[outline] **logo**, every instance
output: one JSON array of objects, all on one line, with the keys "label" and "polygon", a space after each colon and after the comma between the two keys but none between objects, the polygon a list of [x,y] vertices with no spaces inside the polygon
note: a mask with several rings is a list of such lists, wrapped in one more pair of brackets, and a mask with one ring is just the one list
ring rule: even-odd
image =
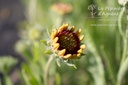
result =
[{"label": "logo", "polygon": [[110,17],[108,18],[113,17],[118,17],[120,10],[122,10],[122,7],[119,7],[115,6],[117,7],[111,6],[106,6],[102,7],[94,5],[95,4],[92,4],[88,6],[88,9],[90,12],[91,17],[94,17],[92,18],[97,17]]},{"label": "logo", "polygon": [[90,10],[91,16],[91,17],[95,17],[95,16],[97,12],[96,11],[97,7],[93,4],[92,4],[88,6],[88,10]]},{"label": "logo", "polygon": [[91,26],[116,26],[118,25],[114,23],[117,22],[119,14],[122,9],[122,7],[118,6],[100,6],[93,4],[89,5],[87,8],[89,13],[89,17],[88,15],[87,18],[88,19],[92,18],[98,21],[95,23],[96,22],[92,23],[91,22]]}]

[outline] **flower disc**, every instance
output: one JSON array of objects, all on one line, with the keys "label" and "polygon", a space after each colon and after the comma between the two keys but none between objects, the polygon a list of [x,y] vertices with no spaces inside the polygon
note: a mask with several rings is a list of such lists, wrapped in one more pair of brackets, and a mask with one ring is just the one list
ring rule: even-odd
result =
[{"label": "flower disc", "polygon": [[77,52],[80,48],[80,41],[78,37],[73,31],[69,30],[62,30],[64,31],[60,31],[56,36],[57,37],[60,39],[56,42],[60,44],[59,48],[57,49],[59,50],[66,49],[65,55],[68,54],[76,54]]}]

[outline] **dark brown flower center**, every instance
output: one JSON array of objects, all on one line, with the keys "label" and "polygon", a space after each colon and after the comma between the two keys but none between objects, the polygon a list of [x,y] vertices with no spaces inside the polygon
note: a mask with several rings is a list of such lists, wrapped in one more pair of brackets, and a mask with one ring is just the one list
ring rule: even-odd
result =
[{"label": "dark brown flower center", "polygon": [[80,48],[80,41],[77,35],[71,31],[69,30],[63,30],[65,31],[61,31],[55,36],[59,38],[60,39],[56,42],[60,44],[60,48],[59,46],[58,50],[66,49],[65,55],[68,54],[76,54],[77,52]]}]

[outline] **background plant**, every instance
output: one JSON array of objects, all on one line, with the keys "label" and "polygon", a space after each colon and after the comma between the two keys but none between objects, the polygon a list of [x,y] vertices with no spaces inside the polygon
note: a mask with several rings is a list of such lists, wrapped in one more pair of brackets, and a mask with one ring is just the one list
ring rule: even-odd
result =
[{"label": "background plant", "polygon": [[[16,50],[23,55],[26,60],[26,62],[22,64],[21,72],[21,76],[23,83],[23,84],[30,85],[41,85],[45,82],[43,78],[45,66],[49,56],[43,53],[46,49],[46,48],[40,41],[40,39],[48,39],[47,32],[46,34],[46,29],[47,29],[51,32],[53,27],[54,28],[58,28],[63,23],[68,23],[72,26],[73,25],[75,25],[77,30],[79,26],[83,29],[82,34],[86,34],[85,35],[84,43],[86,43],[87,47],[85,51],[86,55],[87,56],[83,56],[80,60],[76,61],[76,65],[78,68],[76,71],[73,67],[69,67],[64,64],[62,64],[60,68],[56,65],[55,61],[52,62],[52,66],[50,66],[49,75],[49,84],[52,85],[117,85],[126,85],[128,84],[127,79],[128,79],[127,68],[127,61],[128,63],[127,57],[128,49],[127,51],[128,44],[127,40],[128,40],[127,33],[128,35],[127,28],[127,5],[119,5],[117,0],[112,0],[114,1],[109,0],[105,1],[97,0],[87,1],[83,0],[79,1],[71,1],[65,0],[61,1],[51,0],[52,1],[46,0],[30,0],[26,1],[24,0],[24,3],[26,7],[26,12],[27,22],[24,22],[20,25],[21,29],[21,40],[17,42],[16,46]],[[103,12],[110,12],[112,11],[104,10],[100,10],[96,9],[92,11],[97,13],[92,17],[90,12],[91,12],[88,8],[88,6],[92,5],[92,4],[97,7],[122,7],[123,9],[115,11],[113,11],[119,13],[118,16],[110,16],[98,15],[98,13]],[[72,10],[70,13],[66,14],[62,14],[51,8],[57,2],[62,3],[67,3],[71,5],[72,6]],[[109,20],[99,21],[102,19],[107,19]],[[96,26],[92,26],[94,25],[98,25]],[[102,26],[98,26],[99,25],[103,25]]]},{"label": "background plant", "polygon": [[[87,18],[90,17],[90,10],[86,8],[92,4],[94,4],[94,6],[103,7],[122,7],[118,5],[117,1],[113,1],[114,2],[110,3],[111,1],[106,1],[106,4],[102,1],[87,1],[89,2],[82,0],[82,1],[78,3],[77,1],[64,1],[61,3],[67,3],[71,5],[72,7],[71,13],[67,14],[62,14],[56,10],[51,7],[58,1],[44,1],[40,0],[36,1],[31,1],[27,2],[28,4],[28,24],[24,26],[26,26],[28,30],[29,31],[25,30],[28,35],[29,35],[27,41],[28,39],[29,44],[27,49],[29,53],[27,53],[26,58],[31,57],[28,61],[28,65],[23,65],[22,73],[24,81],[29,85],[33,84],[39,84],[39,85],[43,83],[43,74],[46,63],[48,56],[44,54],[43,53],[43,52],[46,48],[38,41],[41,39],[48,39],[45,28],[46,29],[48,29],[51,33],[52,27],[55,28],[59,27],[62,23],[69,23],[72,25],[76,25],[77,27],[81,27],[85,36],[84,42],[87,44],[87,49],[84,51],[88,54],[87,55],[82,57],[80,60],[76,61],[76,64],[78,68],[79,69],[75,70],[74,69],[62,64],[60,68],[56,66],[55,62],[53,62],[52,66],[50,66],[49,84],[55,84],[59,85],[62,84],[66,85],[70,84],[77,85],[87,84],[92,85],[115,85],[117,81],[118,83],[119,76],[122,76],[120,81],[119,85],[123,84],[127,84],[126,79],[127,81],[127,76],[123,76],[126,72],[127,65],[121,65],[121,61],[123,53],[123,48],[125,48],[123,40],[125,39],[120,35],[120,31],[118,28],[117,22],[122,25],[121,30],[123,26],[125,28],[126,28],[125,24],[124,23],[126,22],[124,18],[119,21],[117,15],[116,18],[118,20],[105,20],[101,22],[101,21],[97,19],[97,17],[103,18],[104,20],[105,16],[99,15],[95,15],[96,18]],[[38,30],[37,29],[37,24],[40,28],[40,29],[37,34],[41,34],[38,39],[31,40],[31,36],[33,39],[34,35],[35,34],[30,34],[37,31],[30,32],[34,29]],[[115,24],[115,26],[91,26],[91,24]],[[123,68],[121,67],[125,68],[125,71],[121,74],[119,69]],[[95,9],[94,11],[96,12],[100,12],[100,10]],[[121,16],[125,17],[127,15],[125,14]],[[107,17],[105,18],[110,18],[110,16],[106,16]],[[121,10],[116,11],[119,13]],[[104,10],[105,13],[108,10]],[[32,6],[34,10],[31,9]],[[125,31],[127,29],[122,29]],[[123,82],[122,80],[123,77]]]}]

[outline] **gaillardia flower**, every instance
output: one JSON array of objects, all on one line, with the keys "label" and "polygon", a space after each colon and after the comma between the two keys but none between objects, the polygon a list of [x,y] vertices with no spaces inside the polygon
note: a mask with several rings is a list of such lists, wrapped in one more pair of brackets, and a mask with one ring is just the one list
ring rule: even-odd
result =
[{"label": "gaillardia flower", "polygon": [[52,9],[60,14],[64,15],[65,14],[69,14],[72,10],[72,6],[70,4],[64,3],[55,3],[54,5],[53,3]]},{"label": "gaillardia flower", "polygon": [[81,41],[83,40],[84,36],[85,35],[80,36],[81,30],[80,28],[78,31],[74,32],[75,27],[73,25],[69,30],[68,28],[69,24],[63,24],[61,27],[53,31],[52,32],[51,36],[52,44],[52,48],[57,55],[64,59],[74,59],[79,58],[82,53],[83,49],[87,46],[83,45],[85,44],[81,45]]}]

